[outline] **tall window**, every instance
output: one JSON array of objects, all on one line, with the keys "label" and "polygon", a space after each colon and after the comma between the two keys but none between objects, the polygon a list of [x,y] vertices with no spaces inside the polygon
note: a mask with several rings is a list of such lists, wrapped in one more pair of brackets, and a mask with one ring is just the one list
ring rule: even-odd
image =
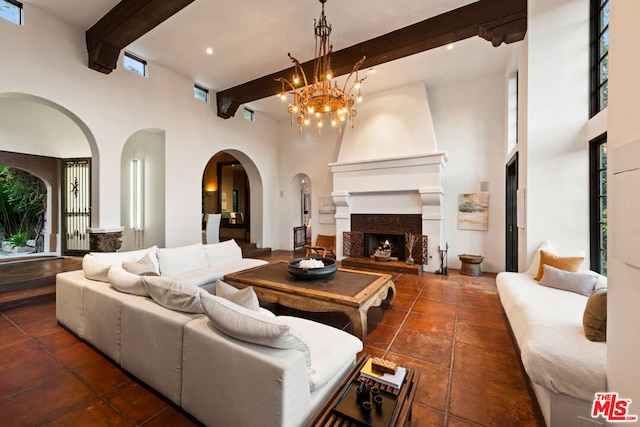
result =
[{"label": "tall window", "polygon": [[20,2],[13,0],[0,0],[0,17],[19,25],[22,25],[22,12],[23,6]]},{"label": "tall window", "polygon": [[591,269],[600,273],[606,276],[607,272],[607,143],[607,134],[605,133],[590,141],[590,251]]},{"label": "tall window", "polygon": [[608,58],[609,36],[609,0],[591,0],[591,43],[590,64],[591,70],[590,84],[591,88],[590,99],[590,116],[592,117],[607,106],[608,100]]}]

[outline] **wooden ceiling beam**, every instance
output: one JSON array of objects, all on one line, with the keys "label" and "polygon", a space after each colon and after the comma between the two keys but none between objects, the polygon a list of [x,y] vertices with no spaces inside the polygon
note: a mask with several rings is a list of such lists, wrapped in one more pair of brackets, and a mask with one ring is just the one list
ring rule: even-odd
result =
[{"label": "wooden ceiling beam", "polygon": [[88,67],[97,71],[108,74],[116,68],[120,51],[146,33],[194,1],[195,0],[123,0],[86,31],[86,40],[88,55]]},{"label": "wooden ceiling beam", "polygon": [[[495,46],[505,43],[511,43],[524,39],[527,26],[527,0],[480,0],[473,3],[375,38],[332,53],[331,60],[332,70],[335,76],[345,75],[351,72],[354,64],[364,56],[366,58],[360,69],[365,69],[472,37],[479,36],[489,41]],[[234,116],[238,108],[242,104],[278,94],[283,86],[274,79],[293,74],[295,68],[291,67],[216,93],[217,115],[225,119]],[[313,73],[313,59],[302,64],[305,73],[309,76]]]}]

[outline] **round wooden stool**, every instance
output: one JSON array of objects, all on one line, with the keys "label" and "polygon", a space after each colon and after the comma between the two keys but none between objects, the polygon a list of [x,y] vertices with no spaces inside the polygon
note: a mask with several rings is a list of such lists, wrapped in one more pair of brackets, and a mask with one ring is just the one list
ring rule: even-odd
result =
[{"label": "round wooden stool", "polygon": [[484,258],[480,255],[476,255],[460,254],[458,256],[461,262],[461,268],[460,272],[462,275],[475,276],[482,276],[481,268],[481,264]]}]

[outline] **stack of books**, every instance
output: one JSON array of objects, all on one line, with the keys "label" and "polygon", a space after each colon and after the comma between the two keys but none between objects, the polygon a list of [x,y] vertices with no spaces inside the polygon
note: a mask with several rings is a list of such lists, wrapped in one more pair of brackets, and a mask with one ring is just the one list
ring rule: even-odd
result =
[{"label": "stack of books", "polygon": [[397,366],[393,363],[379,358],[369,358],[361,370],[360,373],[362,377],[376,381],[382,384],[387,385],[396,389],[400,388],[403,382],[407,372],[406,368],[401,366]]}]

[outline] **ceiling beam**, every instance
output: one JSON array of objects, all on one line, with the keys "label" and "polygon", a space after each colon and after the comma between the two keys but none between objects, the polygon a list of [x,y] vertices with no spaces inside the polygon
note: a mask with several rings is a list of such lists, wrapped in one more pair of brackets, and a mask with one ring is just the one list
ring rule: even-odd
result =
[{"label": "ceiling beam", "polygon": [[[527,0],[481,0],[470,4],[375,38],[332,53],[331,62],[334,77],[350,73],[355,63],[365,55],[366,58],[360,69],[365,69],[472,37],[479,36],[491,42],[493,46],[498,46],[502,43],[511,43],[524,39],[527,26]],[[278,94],[282,87],[280,82],[274,80],[279,77],[291,76],[295,69],[291,67],[216,93],[217,115],[226,119],[234,116],[238,108],[242,104]],[[309,76],[313,73],[313,59],[302,64],[305,74]]]},{"label": "ceiling beam", "polygon": [[195,0],[123,0],[86,31],[86,40],[88,55],[88,67],[97,71],[108,74],[116,68],[120,51],[146,33],[194,1]]}]

